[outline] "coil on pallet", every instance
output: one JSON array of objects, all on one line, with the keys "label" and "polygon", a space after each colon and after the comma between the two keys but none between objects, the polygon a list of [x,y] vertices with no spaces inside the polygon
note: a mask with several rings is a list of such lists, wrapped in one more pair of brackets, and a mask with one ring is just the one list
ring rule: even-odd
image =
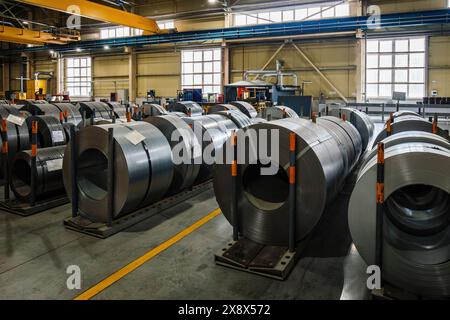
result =
[{"label": "coil on pallet", "polygon": [[[82,116],[77,107],[70,103],[51,103],[54,105],[62,112],[67,115],[67,122],[72,124],[77,125],[82,122]],[[58,118],[59,120],[59,115]]]},{"label": "coil on pallet", "polygon": [[250,104],[246,102],[242,101],[236,101],[230,103],[235,106],[243,113],[248,117],[251,118],[256,118],[258,114],[255,108]]},{"label": "coil on pallet", "polygon": [[[433,124],[425,119],[417,115],[406,115],[397,118],[391,125],[391,136],[402,132],[414,131],[433,132]],[[383,129],[378,135],[375,139],[372,148],[376,146],[380,142],[388,137],[388,128],[386,123]],[[447,136],[446,132],[442,129],[438,127],[437,135],[446,138]]]},{"label": "coil on pallet", "polygon": [[[28,126],[25,120],[22,125],[15,124],[7,120],[8,139],[9,149],[9,159],[12,160],[15,154],[20,151],[29,149],[30,145],[29,136]],[[4,119],[6,120],[10,115],[18,117],[24,118],[19,110],[17,106],[11,105],[2,105],[0,108],[0,122]]]},{"label": "coil on pallet", "polygon": [[345,115],[347,121],[348,121],[354,125],[358,131],[360,133],[363,145],[363,150],[367,149],[373,137],[375,128],[374,124],[370,117],[366,114],[358,110],[351,108],[341,108],[337,109],[333,109],[329,110],[329,115],[331,116],[340,118]]},{"label": "coil on pallet", "polygon": [[45,101],[28,101],[21,109],[21,111],[25,111],[30,113],[30,114],[35,116],[38,115],[43,115],[52,116],[58,119],[60,118],[60,114],[61,110],[55,105],[49,103]]},{"label": "coil on pallet", "polygon": [[241,112],[239,108],[233,105],[229,104],[215,104],[217,105],[210,106],[208,109],[208,114],[216,114],[220,112],[234,111],[238,111]]},{"label": "coil on pallet", "polygon": [[171,147],[174,161],[176,160],[176,165],[174,162],[174,173],[172,182],[169,190],[168,195],[173,195],[178,193],[187,188],[192,186],[197,178],[200,170],[200,166],[195,164],[201,162],[201,147],[194,133],[188,124],[179,117],[171,115],[164,115],[166,116],[148,117],[145,121],[157,127],[165,136]]},{"label": "coil on pallet", "polygon": [[[117,119],[118,118],[126,119],[127,115],[127,110],[125,106],[117,102],[107,102],[107,104],[113,111]],[[131,110],[130,111],[131,113]]]},{"label": "coil on pallet", "polygon": [[[409,132],[409,136],[393,136],[386,139],[384,168],[385,172],[383,213],[382,266],[383,278],[386,283],[422,297],[450,297],[450,206],[450,145],[437,136],[421,132]],[[377,156],[374,152],[371,158],[365,162],[360,172],[349,203],[349,227],[355,245],[359,253],[368,265],[375,265],[375,249],[377,226],[376,188],[377,176]]]},{"label": "coil on pallet", "polygon": [[[113,219],[118,218],[158,201],[168,193],[172,181],[173,173],[172,152],[168,141],[158,128],[146,122],[135,122],[131,123],[91,126],[79,131],[76,138],[77,144],[77,173],[79,201],[79,208],[81,215],[88,217],[91,221],[100,222],[107,222],[109,217],[108,206],[107,170],[108,158],[108,128],[114,128],[115,153],[114,172],[114,206]],[[63,178],[67,194],[71,197],[71,152],[69,146],[65,154],[63,166]],[[135,145],[131,137],[136,135],[145,138]]]},{"label": "coil on pallet", "polygon": [[195,102],[189,101],[178,101],[173,104],[169,105],[168,111],[173,112],[180,112],[184,114],[186,116],[195,117],[202,116],[203,114],[203,109],[200,105]]},{"label": "coil on pallet", "polygon": [[29,133],[31,137],[32,122],[36,121],[38,125],[37,144],[39,148],[46,148],[59,146],[67,144],[68,139],[66,130],[61,122],[52,116],[32,116],[27,118],[28,128],[31,128]]},{"label": "coil on pallet", "polygon": [[[38,149],[36,157],[36,174],[35,195],[36,199],[42,199],[51,196],[65,193],[62,175],[62,167],[65,149],[65,146],[60,146],[43,149]],[[11,166],[11,189],[17,199],[24,201],[29,201],[31,197],[31,151],[23,151],[16,154]]]},{"label": "coil on pallet", "polygon": [[[165,108],[160,105],[156,104],[143,104],[142,107],[142,115],[144,119],[148,117],[158,116],[165,115],[169,114],[169,113]],[[184,113],[183,116],[185,116]]]},{"label": "coil on pallet", "polygon": [[274,120],[278,120],[286,118],[299,118],[298,114],[292,109],[288,107],[284,106],[272,106],[274,107],[269,107],[265,109],[264,108],[263,114],[264,112],[264,118],[267,119]]},{"label": "coil on pallet", "polygon": [[86,119],[89,119],[93,117],[94,113],[96,118],[111,119],[112,117],[112,111],[110,107],[105,103],[101,102],[81,102],[77,105],[81,115],[84,111],[86,115]]},{"label": "coil on pallet", "polygon": [[[296,188],[296,208],[297,218],[296,233],[297,241],[305,238],[313,229],[318,222],[326,205],[336,194],[342,186],[347,175],[342,152],[338,143],[328,130],[321,126],[304,119],[284,119],[255,125],[238,133],[238,144],[243,143],[239,148],[245,150],[245,163],[238,163],[238,179],[240,187],[238,191],[239,229],[243,236],[258,243],[269,245],[287,246],[288,242],[288,229],[290,141],[290,134],[295,133],[297,140],[297,181],[301,181]],[[231,216],[231,195],[230,191],[231,181],[231,164],[217,164],[214,173],[214,187],[216,198],[222,211],[229,222],[233,224]],[[267,156],[254,153],[252,146],[258,145],[257,141],[250,141],[252,135],[248,135],[249,139],[243,139],[239,134],[245,134],[250,130],[257,131],[256,138],[265,132],[271,136],[267,138],[268,145]],[[260,169],[268,167],[271,162],[275,174],[263,173]],[[224,158],[233,152],[228,143],[224,149]],[[274,155],[278,149],[280,159],[270,159],[268,155]],[[350,143],[347,139],[343,139],[345,143]],[[250,162],[251,157],[257,161]]]}]

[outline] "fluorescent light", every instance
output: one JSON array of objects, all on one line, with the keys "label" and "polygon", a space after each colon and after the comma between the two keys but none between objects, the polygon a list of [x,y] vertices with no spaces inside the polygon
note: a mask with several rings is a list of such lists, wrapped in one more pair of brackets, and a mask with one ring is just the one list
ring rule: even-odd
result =
[{"label": "fluorescent light", "polygon": [[81,52],[83,50],[80,48],[76,48],[77,53],[78,52]]},{"label": "fluorescent light", "polygon": [[55,52],[54,50],[50,50],[49,53],[53,55]]},{"label": "fluorescent light", "polygon": [[107,45],[106,44],[103,48],[105,49],[103,50],[108,50],[111,48]]}]

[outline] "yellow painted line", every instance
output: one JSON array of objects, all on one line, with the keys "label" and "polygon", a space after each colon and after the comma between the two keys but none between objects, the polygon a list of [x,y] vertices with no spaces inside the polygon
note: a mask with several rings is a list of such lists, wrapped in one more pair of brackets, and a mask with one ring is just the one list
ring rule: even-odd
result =
[{"label": "yellow painted line", "polygon": [[221,209],[217,209],[212,212],[203,218],[165,242],[158,246],[114,273],[73,299],[76,300],[88,300],[100,293],[113,284],[121,279],[141,266],[155,257],[159,254],[187,236],[207,223],[221,213]]}]

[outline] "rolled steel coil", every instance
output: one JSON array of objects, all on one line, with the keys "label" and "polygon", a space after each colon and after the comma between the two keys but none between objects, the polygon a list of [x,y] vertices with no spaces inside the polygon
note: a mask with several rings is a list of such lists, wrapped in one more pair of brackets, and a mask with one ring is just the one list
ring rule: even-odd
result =
[{"label": "rolled steel coil", "polygon": [[23,111],[29,112],[30,114],[35,116],[39,115],[43,115],[52,116],[57,119],[59,119],[61,110],[55,105],[49,103],[45,101],[31,101],[27,103],[20,109]]},{"label": "rolled steel coil", "polygon": [[401,110],[403,111],[399,111],[392,114],[393,118],[396,119],[403,116],[420,116],[419,114],[413,111],[407,110]]},{"label": "rolled steel coil", "polygon": [[[288,242],[288,237],[290,138],[290,133],[295,133],[297,140],[297,165],[296,208],[297,221],[296,230],[296,239],[300,240],[305,238],[313,229],[318,222],[326,205],[341,189],[348,174],[345,170],[344,156],[336,139],[329,131],[349,127],[344,125],[338,129],[331,129],[304,119],[283,119],[254,125],[238,133],[238,145],[240,150],[239,142],[244,144],[246,162],[238,162],[238,192],[239,227],[243,236],[260,244],[286,246]],[[217,164],[214,173],[214,187],[216,198],[222,211],[229,222],[233,224],[231,213],[231,164]],[[256,141],[250,144],[250,139],[243,139],[239,134],[245,134],[251,138],[250,129],[257,133],[256,137],[266,134],[274,135],[278,132],[279,138],[267,138],[268,144],[267,155],[272,155],[279,149],[279,160],[273,159],[273,166],[278,170],[275,175],[267,175],[261,174],[261,168],[265,167],[270,158],[258,152],[257,161],[250,162],[252,146],[258,145]],[[232,149],[228,145],[223,150],[228,154]],[[341,138],[346,143],[350,143],[347,139]],[[348,162],[353,163],[354,159]]]},{"label": "rolled steel coil", "polygon": [[211,178],[212,176],[212,171],[215,163],[209,159],[205,159],[206,154],[208,156],[216,157],[216,155],[222,148],[224,144],[231,135],[231,130],[237,130],[237,126],[232,121],[221,115],[208,115],[204,116],[191,118],[186,117],[182,118],[194,131],[194,133],[202,147],[202,156],[198,175],[195,184],[203,182]]},{"label": "rolled steel coil", "polygon": [[241,112],[239,108],[233,105],[229,104],[219,104],[211,106],[208,109],[208,114],[216,114],[220,112],[233,111],[237,111]]},{"label": "rolled steel coil", "polygon": [[346,116],[346,120],[353,124],[356,128],[360,134],[362,139],[363,145],[363,150],[366,150],[373,137],[375,127],[373,122],[368,115],[358,110],[351,108],[341,108],[337,109],[333,109],[329,110],[329,115],[335,117],[341,118],[344,114]]},{"label": "rolled steel coil", "polygon": [[284,106],[275,106],[264,109],[264,118],[268,120],[278,120],[286,118],[299,118],[298,114],[292,109],[288,107]]},{"label": "rolled steel coil", "polygon": [[86,120],[87,119],[93,118],[94,113],[96,118],[110,119],[112,118],[112,111],[110,107],[105,103],[101,102],[81,102],[77,105],[82,115],[85,111],[86,116]]},{"label": "rolled steel coil", "polygon": [[238,110],[232,110],[230,111],[223,111],[217,112],[217,114],[222,115],[233,121],[236,126],[240,129],[242,129],[252,125],[253,124],[255,119],[250,119],[241,112]]},{"label": "rolled steel coil", "polygon": [[145,121],[155,126],[164,134],[172,149],[172,153],[174,161],[174,173],[172,182],[168,194],[171,195],[176,194],[193,185],[199,173],[200,166],[194,165],[200,161],[201,161],[201,147],[192,130],[187,123],[177,116],[169,115],[164,116],[148,117]]},{"label": "rolled steel coil", "polygon": [[77,125],[82,121],[82,116],[77,107],[70,103],[51,103],[54,105],[62,112],[66,114],[67,114],[67,122],[72,124]]},{"label": "rolled steel coil", "polygon": [[27,119],[28,127],[30,131],[29,133],[31,137],[32,122],[36,121],[38,125],[37,144],[39,148],[47,148],[59,146],[67,144],[68,138],[65,131],[63,124],[58,120],[52,116],[33,116],[28,118]]},{"label": "rolled steel coil", "polygon": [[[116,219],[156,202],[166,195],[172,182],[173,168],[171,148],[167,140],[160,130],[151,124],[144,122],[134,122],[132,123],[91,126],[79,131],[77,135],[77,176],[79,200],[79,209],[82,215],[88,217],[91,221],[102,222],[108,221],[109,214],[108,209],[108,190],[107,186],[108,174],[107,168],[108,158],[108,129],[113,127],[115,144],[114,181],[114,191],[112,195],[114,200],[114,210],[111,218]],[[67,193],[71,198],[71,149],[69,144],[64,157],[63,170],[64,183]],[[144,139],[135,145],[130,137],[134,135],[142,135]]]},{"label": "rolled steel coil", "polygon": [[[391,136],[402,132],[414,131],[433,132],[433,124],[419,116],[415,115],[406,115],[397,118],[391,125]],[[383,129],[375,139],[372,148],[376,146],[381,141],[388,137],[387,128],[387,123]],[[439,127],[437,134],[442,137],[446,138],[446,132]]]},{"label": "rolled steel coil", "polygon": [[[145,104],[143,105],[142,106],[142,114],[144,119],[148,117],[166,115],[170,113],[165,109],[165,108],[160,105],[156,104]],[[184,113],[183,116],[185,116]]]},{"label": "rolled steel coil", "polygon": [[350,122],[334,117],[326,116],[328,117],[322,117],[317,119],[317,124],[324,127],[335,139],[338,144],[341,151],[344,162],[345,172],[348,173],[352,171],[357,165],[362,154],[362,142],[361,137],[357,130]]},{"label": "rolled steel coil", "polygon": [[258,114],[255,108],[250,104],[246,102],[242,101],[236,101],[230,103],[235,106],[243,113],[248,117],[251,118],[256,118]]},{"label": "rolled steel coil", "polygon": [[[419,142],[411,141],[411,138],[393,143],[391,139],[385,151],[385,173],[384,190],[382,248],[383,256],[381,269],[384,281],[413,294],[425,297],[450,297],[450,144],[446,144],[436,137],[431,137],[415,132]],[[351,197],[349,207],[349,226],[354,243],[359,253],[368,265],[374,265],[377,225],[376,185],[377,181],[377,157],[375,153],[370,160],[365,163],[360,173]]]},{"label": "rolled steel coil", "polygon": [[[36,157],[36,166],[35,195],[35,199],[43,199],[60,194],[64,194],[65,191],[62,176],[62,168],[65,146],[60,146],[43,149],[38,149]],[[11,188],[16,198],[23,201],[29,201],[31,198],[31,151],[22,151],[17,154],[12,162],[11,171]]]},{"label": "rolled steel coil", "polygon": [[[22,125],[15,124],[11,122],[7,121],[8,138],[9,152],[9,160],[12,160],[17,152],[29,149],[30,145],[29,136],[28,126],[25,120]],[[7,106],[3,105],[0,108],[0,121],[8,119],[8,116],[12,115],[13,116],[24,118],[24,117],[16,106],[12,105]],[[3,172],[3,168],[1,171]]]},{"label": "rolled steel coil", "polygon": [[175,103],[170,105],[168,110],[171,112],[181,112],[188,116],[192,117],[196,117],[204,115],[203,114],[203,109],[200,105],[195,102],[189,101],[179,101]]},{"label": "rolled steel coil", "polygon": [[[121,118],[126,119],[127,115],[127,111],[125,106],[117,102],[108,102],[107,104],[113,111],[116,117],[117,118]],[[131,113],[131,110],[130,111]]]},{"label": "rolled steel coil", "polygon": [[251,120],[252,124],[266,123],[267,121],[266,119],[260,118],[254,118],[252,119]]}]

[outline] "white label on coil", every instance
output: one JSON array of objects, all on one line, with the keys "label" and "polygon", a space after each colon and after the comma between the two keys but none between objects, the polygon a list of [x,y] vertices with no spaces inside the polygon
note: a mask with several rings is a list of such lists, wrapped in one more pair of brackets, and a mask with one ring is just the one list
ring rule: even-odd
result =
[{"label": "white label on coil", "polygon": [[6,120],[9,122],[10,122],[19,126],[22,126],[25,120],[24,118],[10,114],[7,118]]},{"label": "white label on coil", "polygon": [[63,131],[53,131],[52,133],[53,141],[56,143],[60,142],[64,142],[65,141],[64,136],[64,135]]},{"label": "white label on coil", "polygon": [[137,131],[134,130],[125,136],[127,140],[128,140],[134,145],[136,145],[140,143],[146,139],[142,134]]},{"label": "white label on coil", "polygon": [[63,163],[63,159],[53,159],[55,160],[50,160],[46,162],[48,172],[57,171],[62,169]]}]

